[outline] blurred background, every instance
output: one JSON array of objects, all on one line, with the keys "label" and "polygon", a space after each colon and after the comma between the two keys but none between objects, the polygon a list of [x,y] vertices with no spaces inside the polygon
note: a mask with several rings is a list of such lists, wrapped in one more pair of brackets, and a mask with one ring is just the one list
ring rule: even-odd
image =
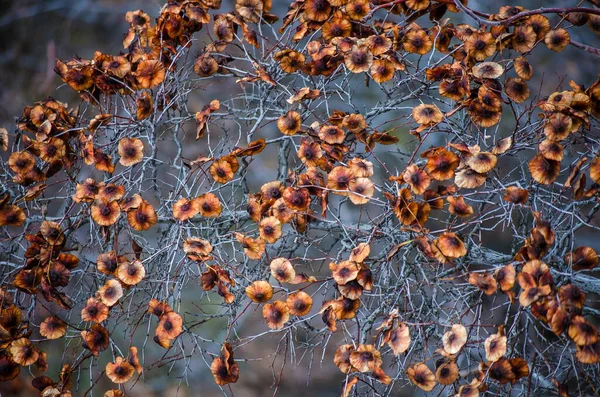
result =
[{"label": "blurred background", "polygon": [[[80,99],[67,87],[61,87],[62,82],[53,70],[56,59],[69,59],[76,55],[86,59],[91,58],[96,50],[115,55],[122,49],[121,43],[127,28],[124,16],[126,11],[142,9],[152,17],[156,17],[164,2],[159,0],[0,0],[0,126],[14,131],[14,118],[19,116],[25,106],[49,96],[76,105]],[[531,86],[536,87],[543,77],[545,86],[543,95],[554,91],[562,84],[566,88],[570,79],[587,86],[598,77],[598,58],[569,46],[560,56],[541,46],[530,57],[537,71]],[[343,376],[331,362],[331,353],[336,349],[330,346],[323,360],[319,349],[314,357],[306,357],[298,367],[287,366],[277,394],[283,396],[304,396],[311,393],[322,397],[339,396]],[[128,394],[132,396],[168,397],[175,396],[218,396],[223,394],[214,383],[202,360],[194,367],[199,372],[188,377],[195,383],[186,385],[178,376],[168,376],[168,366],[152,372],[152,377],[142,378]],[[279,376],[280,358],[272,368],[273,358],[256,362],[241,363],[242,377],[233,388],[235,396],[242,397],[266,396],[274,393],[274,376]],[[250,351],[275,353],[280,337],[276,335],[260,338],[240,351],[239,357],[261,355]],[[30,376],[22,371],[22,383],[15,383],[12,389],[0,384],[0,396],[33,396],[38,394],[28,385]],[[589,28],[581,27],[570,30],[571,38],[580,42],[592,44],[599,39]],[[504,3],[488,0],[470,0],[469,7],[492,14]],[[526,0],[522,5],[530,9],[542,6],[566,6],[566,1]],[[275,14],[284,15],[289,2],[285,0],[273,0]],[[223,12],[234,9],[235,0],[223,0]],[[211,99],[209,93],[199,93],[195,101],[205,103]],[[106,390],[111,386],[105,376],[101,378],[98,390]],[[54,377],[59,369],[50,366],[49,375]],[[221,330],[213,329],[214,334],[205,337],[216,339]],[[86,390],[74,390],[74,396],[83,396]],[[410,387],[401,395],[412,395],[414,389]],[[363,92],[365,102],[369,94]]]}]

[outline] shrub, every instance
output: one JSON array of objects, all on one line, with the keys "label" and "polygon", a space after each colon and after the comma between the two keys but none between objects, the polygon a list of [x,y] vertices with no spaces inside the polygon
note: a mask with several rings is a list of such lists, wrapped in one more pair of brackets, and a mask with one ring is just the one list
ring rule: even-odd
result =
[{"label": "shrub", "polygon": [[[32,385],[44,396],[70,396],[77,390],[119,397],[149,376],[190,377],[191,361],[205,364],[223,391],[254,370],[241,348],[260,338],[279,337],[272,364],[276,394],[286,366],[312,366],[301,357],[328,353],[324,366],[336,367],[347,376],[338,386],[343,395],[391,395],[409,384],[438,395],[540,394],[553,390],[564,396],[569,388],[584,396],[599,392],[600,340],[598,334],[598,256],[594,248],[581,244],[582,233],[597,238],[600,172],[599,148],[600,80],[585,86],[573,80],[545,96],[530,54],[539,47],[559,52],[570,45],[598,56],[597,48],[572,40],[569,32],[589,28],[598,31],[600,8],[588,7],[525,9],[519,6],[504,6],[491,16],[450,0],[310,0],[290,2],[287,15],[272,15],[270,0],[236,0],[235,10],[221,11],[221,0],[170,0],[155,20],[141,10],[127,13],[129,28],[118,56],[96,52],[93,58],[57,61],[55,71],[82,99],[74,108],[50,97],[25,108],[14,133],[0,131],[0,146],[9,153],[1,168],[0,237],[3,245],[0,330],[0,381],[11,381],[30,366]],[[114,390],[99,390],[110,379]],[[464,14],[474,25],[459,23]],[[168,365],[170,375],[157,370]],[[89,368],[90,380],[80,377]]]}]

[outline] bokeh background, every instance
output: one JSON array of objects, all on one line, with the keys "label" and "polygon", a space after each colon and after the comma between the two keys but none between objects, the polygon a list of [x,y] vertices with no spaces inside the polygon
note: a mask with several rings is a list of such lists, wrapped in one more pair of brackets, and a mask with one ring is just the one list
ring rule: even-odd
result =
[{"label": "bokeh background", "polygon": [[[127,25],[124,18],[125,11],[141,9],[155,18],[164,2],[160,0],[0,0],[0,126],[14,131],[14,120],[26,105],[49,96],[75,105],[79,99],[68,87],[61,87],[62,82],[53,70],[56,59],[68,59],[76,55],[89,60],[96,50],[113,54],[119,53]],[[545,87],[542,94],[552,92],[562,85],[566,88],[570,79],[587,86],[597,78],[599,61],[594,56],[569,46],[562,54],[556,54],[541,46],[532,53],[532,64],[537,65],[534,87],[543,79]],[[278,396],[339,396],[343,375],[331,364],[331,354],[335,349],[329,347],[326,357],[308,357],[297,367],[287,366]],[[189,385],[178,378],[178,373],[168,377],[168,368],[155,372],[152,379],[143,379],[128,393],[132,396],[170,397],[175,396],[218,396],[223,394],[215,385],[205,363],[193,366],[197,372],[191,375]],[[272,360],[242,363],[243,375],[234,387],[234,395],[240,397],[266,396],[274,394]],[[23,382],[10,389],[0,384],[0,396],[34,396],[38,393],[28,386],[28,374],[22,373]],[[246,349],[275,352],[280,337],[266,337],[258,340]],[[599,37],[586,27],[569,30],[572,38],[580,42],[593,44]],[[491,13],[496,12],[501,2],[488,0],[469,1],[472,8]],[[572,5],[563,0],[555,1],[525,0],[519,3],[527,8]],[[285,0],[273,0],[275,14],[283,15],[289,2]],[[190,99],[203,104],[211,99],[210,92],[200,92]],[[223,0],[223,10],[233,10],[235,0]],[[510,245],[510,238],[498,236],[499,244]],[[217,337],[221,330],[206,328],[215,335],[205,335],[209,339]],[[396,395],[413,395],[414,388],[410,388]],[[74,396],[84,395],[85,390],[74,390]],[[102,385],[103,379],[98,390],[108,390],[109,384]],[[363,92],[364,100],[369,100],[369,93]],[[49,368],[53,375],[59,368]],[[257,356],[248,350],[248,356]],[[252,327],[254,323],[248,322],[247,326]],[[514,0],[506,3],[515,5]]]}]

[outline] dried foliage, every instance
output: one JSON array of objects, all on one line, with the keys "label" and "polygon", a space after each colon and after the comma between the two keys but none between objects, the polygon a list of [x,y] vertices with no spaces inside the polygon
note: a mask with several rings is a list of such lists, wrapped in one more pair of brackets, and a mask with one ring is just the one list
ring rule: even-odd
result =
[{"label": "dried foliage", "polygon": [[[170,0],[155,20],[141,10],[127,13],[128,29],[120,55],[95,53],[93,58],[57,61],[55,71],[82,99],[73,107],[50,98],[25,108],[13,133],[0,129],[0,148],[9,153],[1,164],[0,233],[2,244],[0,299],[0,381],[11,381],[25,371],[42,396],[98,395],[122,396],[145,374],[167,365],[175,376],[187,379],[190,360],[200,358],[226,394],[240,377],[252,376],[254,358],[272,360],[276,394],[286,365],[311,368],[314,355],[335,354],[327,364],[347,375],[338,388],[343,395],[389,396],[408,384],[437,395],[591,395],[599,392],[600,364],[598,255],[594,248],[579,243],[582,230],[596,242],[600,228],[594,218],[600,208],[600,79],[586,86],[572,80],[541,97],[542,86],[530,86],[537,67],[528,60],[532,50],[561,52],[568,45],[599,55],[596,46],[572,41],[569,32],[576,29],[600,30],[600,8],[579,6],[528,10],[520,6],[502,6],[491,16],[455,0],[299,0],[290,2],[287,15],[273,15],[271,0],[237,0],[234,9],[221,11],[221,0]],[[279,339],[274,358],[245,357],[236,350],[269,335]],[[187,97],[216,83],[223,88],[217,98],[194,110]],[[67,352],[48,373],[47,345],[60,343]],[[211,323],[224,329],[215,339],[205,330]],[[97,390],[103,376],[114,383],[113,390]],[[190,158],[186,146],[195,139],[198,150]],[[89,368],[89,386],[77,375]],[[358,98],[365,90],[372,96],[363,104]],[[456,22],[464,14],[473,24]],[[408,143],[398,138],[407,129]]]}]

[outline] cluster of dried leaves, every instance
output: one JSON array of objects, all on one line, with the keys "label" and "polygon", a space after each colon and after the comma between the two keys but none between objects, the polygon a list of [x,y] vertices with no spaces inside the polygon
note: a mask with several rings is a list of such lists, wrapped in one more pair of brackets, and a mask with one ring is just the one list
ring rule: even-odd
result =
[{"label": "cluster of dried leaves", "polygon": [[[599,281],[593,272],[599,261],[595,248],[577,244],[576,231],[600,232],[592,220],[600,207],[600,135],[600,79],[586,86],[573,82],[543,98],[528,86],[535,72],[527,57],[540,46],[559,53],[569,45],[597,54],[599,49],[570,40],[571,29],[600,29],[600,7],[527,9],[504,5],[493,16],[469,8],[464,0],[295,0],[279,24],[270,0],[237,0],[235,10],[220,14],[221,0],[170,0],[155,21],[143,11],[127,12],[128,31],[119,56],[96,52],[91,61],[78,58],[56,64],[56,72],[82,99],[76,108],[50,98],[25,108],[14,133],[0,131],[0,146],[11,153],[1,167],[0,228],[3,245],[0,328],[0,381],[13,381],[25,366],[35,375],[31,383],[44,396],[72,396],[76,372],[98,366],[97,356],[112,354],[111,362],[90,379],[89,393],[103,376],[120,386],[150,368],[186,363],[193,352],[203,357],[219,386],[235,383],[252,365],[241,369],[234,350],[273,332],[283,335],[275,355],[285,356],[274,386],[278,390],[288,354],[295,365],[313,366],[289,351],[326,349],[333,342],[334,364],[345,375],[341,395],[389,395],[409,382],[422,390],[465,397],[489,393],[539,393],[554,389],[563,397],[572,389],[582,394],[599,392],[600,337],[597,330]],[[187,97],[214,81],[233,80],[242,90],[213,100],[197,112],[188,109]],[[40,375],[48,369],[45,340],[65,340],[66,351],[58,374]],[[137,358],[144,322],[157,345],[174,353]],[[268,148],[278,147],[277,178],[257,186],[251,175],[268,168]],[[366,80],[367,90],[385,93],[375,104],[358,105],[352,97]],[[242,325],[256,306],[264,319],[263,332]],[[513,251],[504,255],[490,238],[507,231]],[[225,318],[224,333],[213,341],[202,327]],[[186,137],[198,140],[201,154],[184,157]],[[412,141],[403,153],[397,131],[406,128]],[[125,396],[125,386],[114,387],[105,397]],[[200,54],[190,60],[193,46],[202,43]],[[200,39],[193,36],[206,25],[208,32]],[[474,25],[456,22],[464,14]],[[277,128],[277,137],[267,133],[269,125]]]}]

